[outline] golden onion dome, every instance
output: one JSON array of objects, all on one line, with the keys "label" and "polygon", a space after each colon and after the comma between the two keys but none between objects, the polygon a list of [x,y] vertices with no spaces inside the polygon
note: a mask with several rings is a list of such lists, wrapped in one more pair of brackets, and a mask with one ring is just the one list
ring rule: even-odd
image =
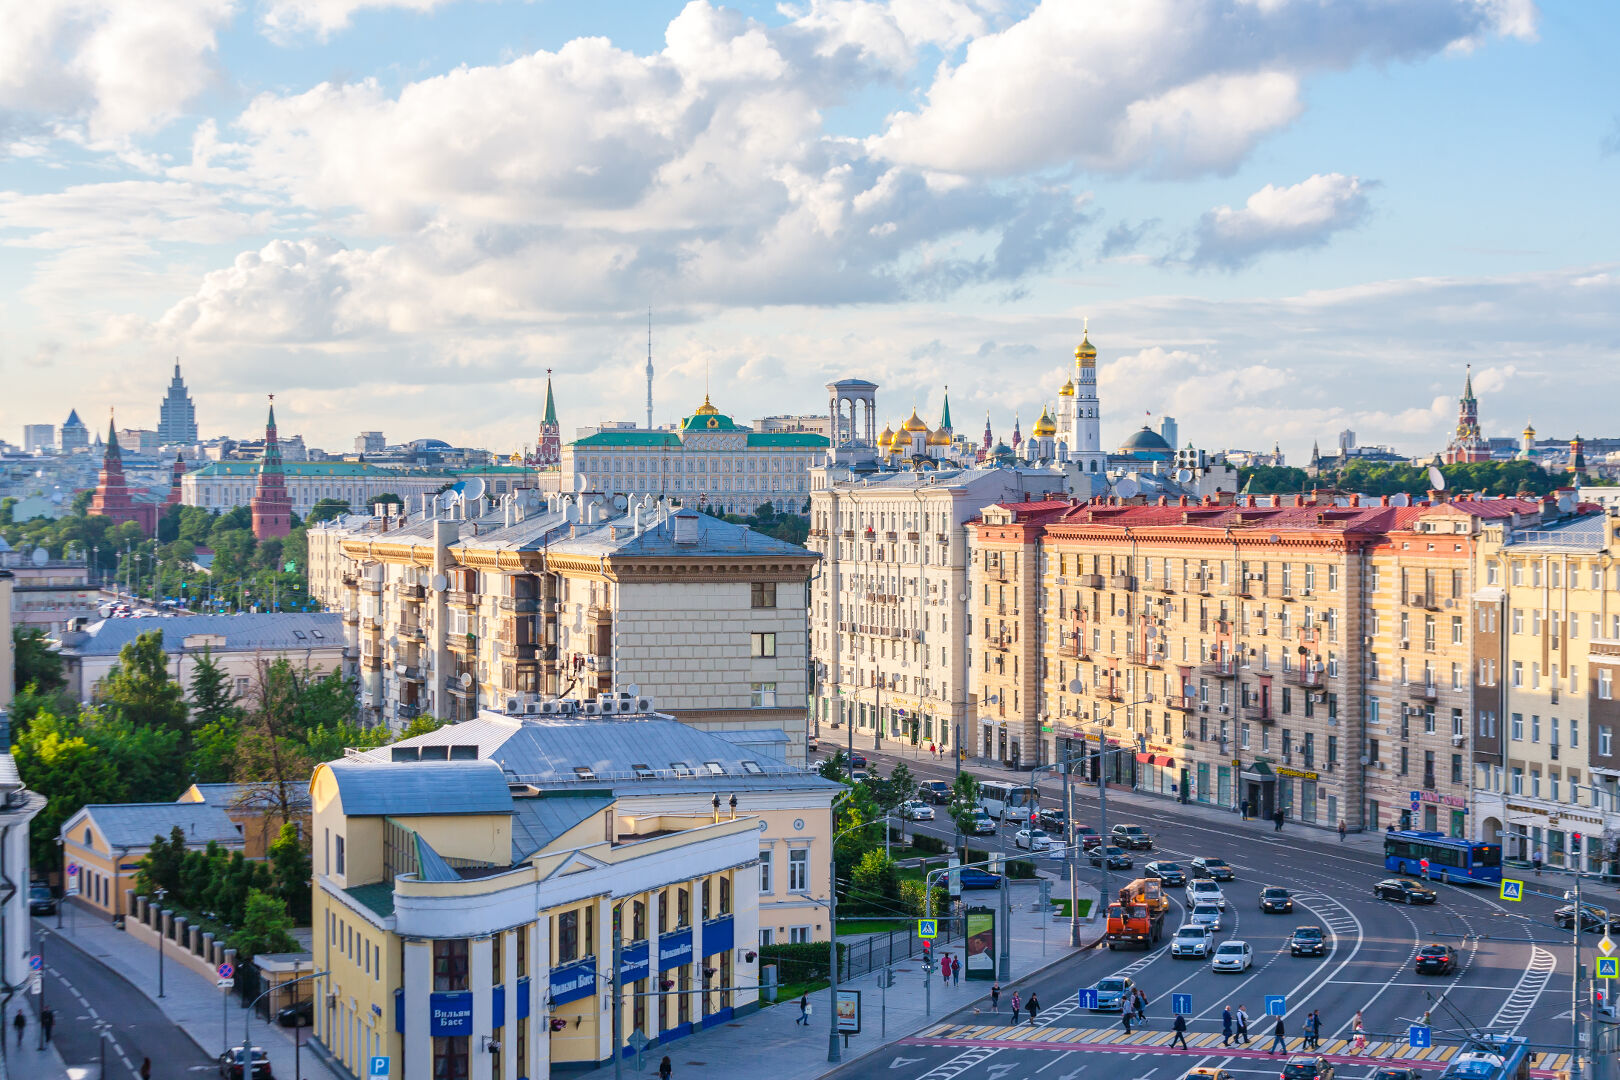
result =
[{"label": "golden onion dome", "polygon": [[919,417],[915,408],[909,418],[902,424],[902,431],[915,433],[920,432],[927,433],[930,429],[926,422]]},{"label": "golden onion dome", "polygon": [[1083,365],[1088,361],[1095,361],[1097,353],[1089,341],[1089,335],[1088,330],[1083,336],[1082,342],[1075,351],[1076,362]]},{"label": "golden onion dome", "polygon": [[697,408],[694,415],[717,415],[720,411],[713,406],[706,392],[704,402],[701,406]]},{"label": "golden onion dome", "polygon": [[1075,395],[1075,386],[1073,380],[1069,379],[1059,391],[1060,396],[1071,397]]},{"label": "golden onion dome", "polygon": [[927,445],[931,446],[950,447],[952,439],[950,432],[942,426],[928,436]]},{"label": "golden onion dome", "polygon": [[1034,437],[1050,437],[1055,436],[1057,428],[1055,423],[1044,407],[1043,412],[1034,425],[1033,431]]},{"label": "golden onion dome", "polygon": [[878,447],[889,447],[894,443],[895,433],[887,424],[877,439]]}]

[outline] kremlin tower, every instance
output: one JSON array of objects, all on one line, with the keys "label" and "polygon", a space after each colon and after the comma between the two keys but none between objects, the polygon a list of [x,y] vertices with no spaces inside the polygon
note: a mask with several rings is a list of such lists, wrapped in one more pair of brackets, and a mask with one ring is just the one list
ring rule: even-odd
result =
[{"label": "kremlin tower", "polygon": [[263,454],[261,460],[256,491],[250,502],[253,534],[260,541],[272,537],[285,537],[291,530],[292,505],[286,486],[273,406],[274,395],[270,395],[270,402]]},{"label": "kremlin tower", "polygon": [[1478,418],[1478,404],[1472,389],[1470,364],[1465,380],[1465,388],[1459,402],[1458,422],[1454,434],[1441,458],[1447,464],[1482,462],[1491,460],[1489,442],[1482,435]]},{"label": "kremlin tower", "polygon": [[1067,434],[1068,460],[1077,464],[1082,471],[1103,473],[1107,466],[1107,455],[1101,446],[1100,427],[1100,402],[1097,390],[1096,364],[1097,352],[1089,341],[1089,323],[1083,326],[1083,340],[1075,351],[1076,375],[1074,381],[1072,413],[1074,426]]},{"label": "kremlin tower", "polygon": [[117,437],[114,422],[110,418],[102,465],[95,490],[87,511],[91,515],[106,517],[115,525],[128,521],[134,521],[146,535],[151,536],[156,530],[157,507],[153,504],[135,502],[125,479],[120,446]]},{"label": "kremlin tower", "polygon": [[182,480],[187,470],[182,456],[177,453],[171,468],[171,485],[164,507],[180,505],[182,500]]},{"label": "kremlin tower", "polygon": [[535,457],[532,464],[544,467],[559,465],[561,451],[560,428],[555,409],[551,377],[551,369],[547,369],[547,386],[544,412],[540,426]]}]

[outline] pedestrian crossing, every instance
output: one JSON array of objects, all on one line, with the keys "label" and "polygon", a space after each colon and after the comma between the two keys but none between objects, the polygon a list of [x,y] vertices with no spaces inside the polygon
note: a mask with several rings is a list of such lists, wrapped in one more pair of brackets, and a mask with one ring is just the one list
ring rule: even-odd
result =
[{"label": "pedestrian crossing", "polygon": [[[1202,1055],[1226,1053],[1234,1057],[1269,1057],[1270,1037],[1258,1038],[1246,1045],[1223,1046],[1220,1032],[1187,1033],[1187,1050],[1170,1046],[1175,1033],[1161,1030],[1138,1030],[1128,1034],[1121,1028],[1030,1027],[1025,1025],[940,1023],[919,1032],[903,1042],[945,1046],[952,1045],[994,1046],[999,1048],[1038,1047],[1069,1050],[1164,1051],[1175,1054],[1188,1053]],[[1460,1049],[1454,1045],[1439,1045],[1412,1049],[1404,1042],[1370,1039],[1364,1052],[1354,1053],[1349,1039],[1326,1039],[1313,1051],[1338,1064],[1373,1061],[1442,1068]],[[1532,1076],[1554,1076],[1568,1068],[1570,1054],[1542,1055]],[[1286,1037],[1287,1053],[1307,1052],[1301,1036]]]}]

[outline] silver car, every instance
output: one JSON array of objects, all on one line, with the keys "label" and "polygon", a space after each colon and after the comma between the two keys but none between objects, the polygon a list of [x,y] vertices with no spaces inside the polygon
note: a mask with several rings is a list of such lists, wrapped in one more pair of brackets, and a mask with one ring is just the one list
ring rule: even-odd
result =
[{"label": "silver car", "polygon": [[911,821],[933,821],[935,816],[933,807],[923,801],[915,799],[902,804],[899,809],[899,814],[903,819]]},{"label": "silver car", "polygon": [[1243,972],[1252,965],[1252,949],[1246,941],[1234,940],[1225,941],[1216,949],[1211,966],[1214,972]]},{"label": "silver car", "polygon": [[1212,931],[1220,931],[1222,922],[1222,913],[1220,908],[1212,903],[1198,903],[1192,908],[1188,921],[1192,924],[1206,927]]}]

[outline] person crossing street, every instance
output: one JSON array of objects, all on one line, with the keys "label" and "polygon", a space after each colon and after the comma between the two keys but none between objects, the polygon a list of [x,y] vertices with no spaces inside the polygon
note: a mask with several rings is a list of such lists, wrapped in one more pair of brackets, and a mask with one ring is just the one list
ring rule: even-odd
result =
[{"label": "person crossing street", "polygon": [[1234,1020],[1230,1005],[1223,1008],[1222,1025],[1223,1047],[1230,1047],[1234,1032]]},{"label": "person crossing street", "polygon": [[1174,1046],[1178,1044],[1183,1048],[1189,1048],[1186,1039],[1187,1022],[1185,1016],[1177,1013],[1173,1026],[1174,1036],[1169,1045]]},{"label": "person crossing street", "polygon": [[1287,1046],[1284,1019],[1278,1015],[1274,1028],[1272,1041],[1269,1051],[1274,1056],[1280,1052],[1286,1052]]}]

